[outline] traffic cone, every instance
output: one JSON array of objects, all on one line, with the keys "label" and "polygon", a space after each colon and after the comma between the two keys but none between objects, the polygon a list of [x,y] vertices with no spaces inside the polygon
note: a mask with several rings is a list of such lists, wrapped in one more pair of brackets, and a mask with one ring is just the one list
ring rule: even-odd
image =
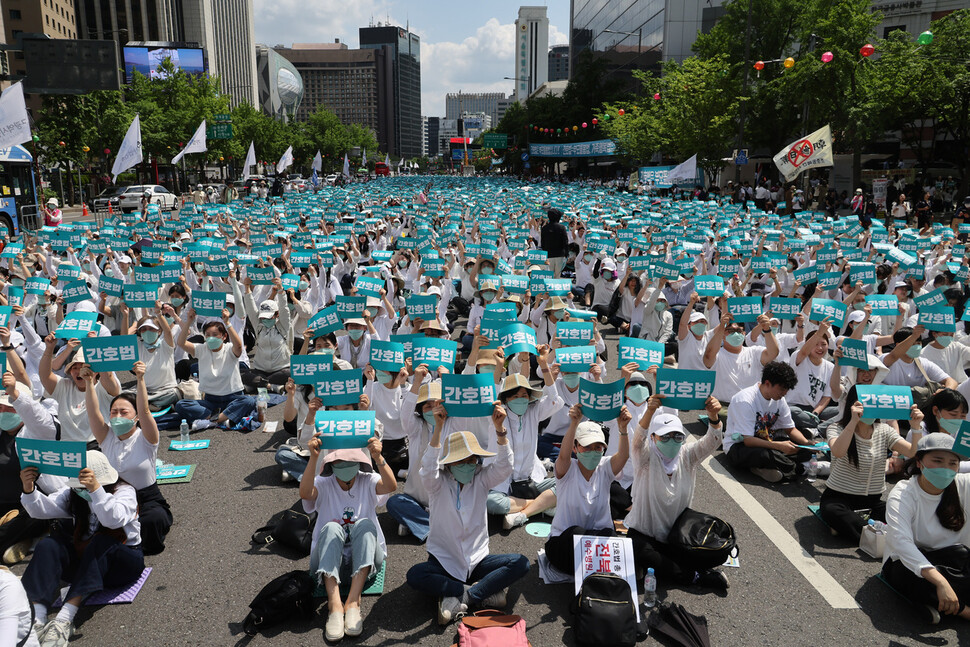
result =
[{"label": "traffic cone", "polygon": [[113,211],[110,202],[108,204],[108,213],[109,215],[113,215]]},{"label": "traffic cone", "polygon": [[88,210],[86,203],[82,203],[82,217],[86,219],[89,215]]}]

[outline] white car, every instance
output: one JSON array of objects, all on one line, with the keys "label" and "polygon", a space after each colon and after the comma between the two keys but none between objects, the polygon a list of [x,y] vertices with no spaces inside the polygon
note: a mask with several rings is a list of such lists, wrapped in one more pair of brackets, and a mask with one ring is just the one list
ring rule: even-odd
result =
[{"label": "white car", "polygon": [[119,198],[119,206],[123,212],[137,211],[140,207],[142,197],[146,192],[150,194],[150,203],[158,205],[161,210],[166,211],[174,210],[178,208],[178,197],[163,186],[157,185],[133,185],[126,188]]}]

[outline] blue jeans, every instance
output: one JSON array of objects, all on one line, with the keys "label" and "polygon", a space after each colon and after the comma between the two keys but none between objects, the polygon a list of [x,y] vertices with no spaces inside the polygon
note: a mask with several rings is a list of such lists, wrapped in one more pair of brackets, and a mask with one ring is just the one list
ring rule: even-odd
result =
[{"label": "blue jeans", "polygon": [[[363,517],[350,526],[344,526],[336,522],[328,522],[321,528],[314,551],[311,555],[309,574],[322,583],[324,577],[333,577],[339,585],[342,576],[351,578],[361,570],[370,567],[372,573],[379,569],[384,560],[384,552],[378,539],[377,528],[374,521]],[[343,550],[346,543],[351,545],[351,563],[344,563]]]},{"label": "blue jeans", "polygon": [[451,577],[434,556],[429,555],[428,560],[409,569],[406,576],[408,584],[413,588],[435,598],[450,597],[462,598],[466,584],[474,583],[468,591],[469,602],[478,606],[488,597],[501,591],[526,575],[530,567],[529,559],[520,554],[494,554],[487,556],[473,569],[467,583]]},{"label": "blue jeans", "polygon": [[425,542],[430,532],[430,517],[428,509],[423,506],[414,498],[406,494],[395,494],[388,499],[386,505],[388,513],[399,523],[407,527],[414,537],[421,542]]},{"label": "blue jeans", "polygon": [[305,471],[308,461],[308,459],[301,456],[294,452],[292,447],[284,444],[279,447],[275,455],[275,461],[291,476],[297,481],[300,481]]},{"label": "blue jeans", "polygon": [[254,412],[256,407],[256,397],[244,395],[241,391],[236,393],[225,395],[206,394],[202,400],[180,400],[173,406],[180,417],[190,423],[196,420],[207,418],[220,411],[225,414],[231,423],[235,424]]},{"label": "blue jeans", "polygon": [[547,458],[555,462],[558,457],[560,452],[559,444],[563,441],[563,436],[548,434],[542,434],[538,437],[537,448],[537,455],[540,459]]}]

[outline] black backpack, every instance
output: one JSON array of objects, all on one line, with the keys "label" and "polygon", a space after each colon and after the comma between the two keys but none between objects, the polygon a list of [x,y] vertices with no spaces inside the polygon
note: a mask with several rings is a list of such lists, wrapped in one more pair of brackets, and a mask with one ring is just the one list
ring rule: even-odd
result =
[{"label": "black backpack", "polygon": [[635,602],[630,586],[624,579],[616,575],[607,573],[592,573],[584,579],[576,604],[576,619],[574,625],[574,630],[577,641],[582,644],[594,646],[631,647],[636,644],[638,637],[638,629]]},{"label": "black backpack", "polygon": [[263,587],[250,604],[251,611],[243,621],[243,629],[248,636],[253,636],[262,630],[280,623],[296,615],[307,617],[311,616],[314,610],[313,596],[314,584],[313,580],[305,570],[295,570],[278,577]]},{"label": "black backpack", "polygon": [[676,562],[690,567],[697,571],[707,570],[723,564],[731,556],[737,556],[738,550],[734,529],[730,524],[713,515],[699,512],[686,507],[674,523],[667,537],[667,546],[670,557]]}]

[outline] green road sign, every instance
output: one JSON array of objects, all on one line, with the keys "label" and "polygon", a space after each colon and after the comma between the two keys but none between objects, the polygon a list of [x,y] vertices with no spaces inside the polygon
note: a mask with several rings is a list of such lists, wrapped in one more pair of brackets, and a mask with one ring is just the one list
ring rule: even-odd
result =
[{"label": "green road sign", "polygon": [[504,149],[508,147],[508,135],[501,133],[485,133],[483,136],[483,147],[487,148]]},{"label": "green road sign", "polygon": [[231,114],[216,114],[213,118],[213,123],[227,123],[231,122]]},{"label": "green road sign", "polygon": [[233,136],[233,131],[232,124],[226,123],[217,123],[207,127],[206,134],[207,139],[215,140],[224,139],[231,139]]}]

